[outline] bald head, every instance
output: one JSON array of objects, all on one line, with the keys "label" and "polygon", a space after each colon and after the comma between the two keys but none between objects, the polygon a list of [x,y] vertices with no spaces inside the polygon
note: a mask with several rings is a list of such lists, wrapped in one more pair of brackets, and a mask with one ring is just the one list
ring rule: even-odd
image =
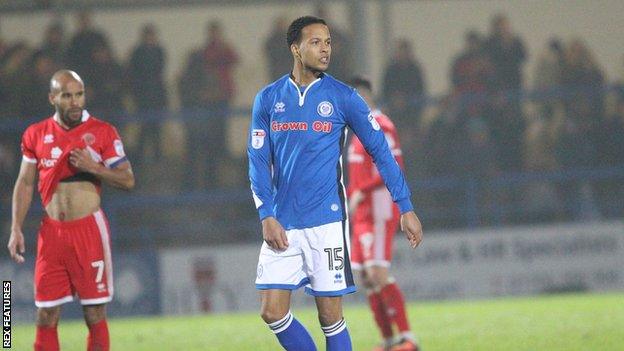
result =
[{"label": "bald head", "polygon": [[63,127],[70,129],[80,124],[85,103],[84,85],[82,79],[74,72],[70,70],[60,70],[53,75],[50,81],[50,92],[48,97],[51,105],[55,106],[56,112]]},{"label": "bald head", "polygon": [[53,75],[50,81],[50,94],[57,94],[62,91],[64,86],[65,86],[72,81],[77,82],[84,86],[84,84],[80,76],[76,72],[69,70],[59,70]]}]

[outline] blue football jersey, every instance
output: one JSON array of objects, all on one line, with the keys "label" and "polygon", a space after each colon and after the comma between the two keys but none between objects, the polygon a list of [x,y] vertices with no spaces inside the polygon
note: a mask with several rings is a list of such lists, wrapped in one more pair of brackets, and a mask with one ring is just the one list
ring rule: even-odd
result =
[{"label": "blue football jersey", "polygon": [[379,125],[371,115],[369,107],[355,89],[326,74],[322,75],[306,87],[299,87],[288,74],[267,86],[258,93],[253,104],[252,117],[248,142],[249,174],[254,200],[261,220],[272,215],[288,230],[314,227],[346,219],[346,196],[342,178],[342,153],[348,126],[356,134],[374,160],[379,171],[394,200],[402,213],[413,209],[409,190],[402,172],[391,153]]}]

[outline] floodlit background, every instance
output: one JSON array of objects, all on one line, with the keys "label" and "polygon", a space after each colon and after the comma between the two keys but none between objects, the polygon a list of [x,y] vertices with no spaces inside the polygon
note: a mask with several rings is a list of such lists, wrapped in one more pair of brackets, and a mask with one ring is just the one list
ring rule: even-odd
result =
[{"label": "floodlit background", "polygon": [[[54,113],[47,102],[48,81],[57,68],[72,68],[84,78],[87,90],[87,108],[92,114],[115,124],[122,135],[137,178],[137,189],[130,194],[105,188],[103,205],[112,225],[116,296],[108,311],[111,317],[146,315],[183,315],[257,311],[259,301],[253,284],[261,238],[260,227],[249,189],[246,152],[250,106],[257,90],[291,70],[292,60],[285,42],[286,27],[294,18],[311,13],[325,18],[330,25],[333,50],[329,73],[346,81],[356,73],[371,77],[380,106],[398,126],[414,203],[425,228],[425,242],[413,252],[401,236],[396,240],[393,270],[409,301],[486,298],[566,292],[624,291],[624,20],[624,2],[617,0],[400,1],[140,0],[11,0],[0,2],[0,235],[4,247],[9,237],[11,196],[20,161],[19,138],[27,125]],[[28,262],[19,266],[9,261],[6,249],[0,253],[0,278],[13,281],[13,318],[27,325],[34,321],[32,279],[38,222],[43,210],[36,200],[26,224]],[[366,299],[362,292],[346,298],[347,304],[362,305]],[[68,306],[63,318],[81,316],[77,306]],[[296,293],[295,306],[309,305],[313,300]]]}]

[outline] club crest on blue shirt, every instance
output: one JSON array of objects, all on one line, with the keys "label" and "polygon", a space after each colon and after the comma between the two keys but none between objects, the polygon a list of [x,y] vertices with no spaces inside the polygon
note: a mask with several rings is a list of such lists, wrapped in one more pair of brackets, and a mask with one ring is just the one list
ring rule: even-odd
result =
[{"label": "club crest on blue shirt", "polygon": [[274,107],[274,112],[277,113],[281,113],[285,112],[285,106],[284,102],[277,102]]},{"label": "club crest on blue shirt", "polygon": [[380,131],[380,126],[378,122],[371,113],[368,116],[368,120],[372,126],[374,130],[378,131],[379,129]]},{"label": "club crest on blue shirt", "polygon": [[265,131],[261,129],[253,129],[251,134],[252,140],[251,139],[251,144],[254,149],[261,149],[264,143],[264,139],[266,135]]},{"label": "club crest on blue shirt", "polygon": [[329,101],[324,101],[318,104],[317,110],[318,114],[323,117],[328,117],[332,115],[333,113],[333,106]]}]

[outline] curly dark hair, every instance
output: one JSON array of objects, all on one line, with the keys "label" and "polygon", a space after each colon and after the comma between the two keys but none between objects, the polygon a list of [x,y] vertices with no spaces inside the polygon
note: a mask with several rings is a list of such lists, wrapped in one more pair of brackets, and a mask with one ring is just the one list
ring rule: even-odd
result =
[{"label": "curly dark hair", "polygon": [[307,26],[314,24],[320,24],[327,25],[324,19],[313,16],[304,16],[298,18],[291,23],[288,29],[287,34],[287,44],[289,48],[294,43],[299,43],[301,39],[301,31]]}]

